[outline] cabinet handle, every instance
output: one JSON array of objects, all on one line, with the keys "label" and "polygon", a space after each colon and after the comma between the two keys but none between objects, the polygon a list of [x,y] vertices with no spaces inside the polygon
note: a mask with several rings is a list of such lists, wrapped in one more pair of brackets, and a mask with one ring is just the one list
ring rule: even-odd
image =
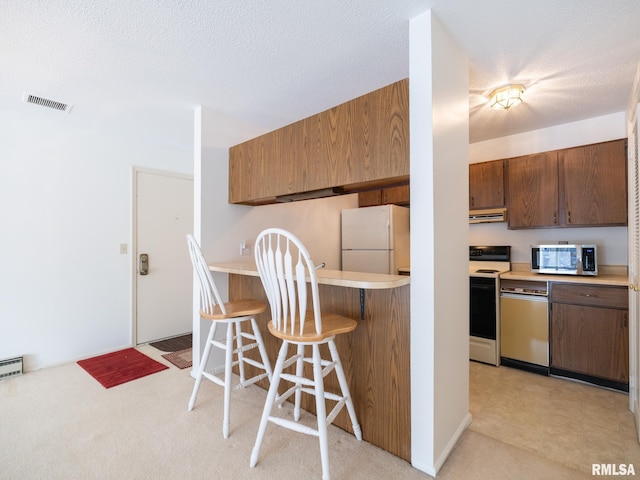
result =
[{"label": "cabinet handle", "polygon": [[623,327],[626,328],[627,328],[628,324],[628,318],[626,314],[623,317]]},{"label": "cabinet handle", "polygon": [[471,206],[475,206],[475,201],[473,195],[471,198]]},{"label": "cabinet handle", "polygon": [[589,297],[598,298],[598,295],[590,294],[581,293],[580,296]]},{"label": "cabinet handle", "polygon": [[568,218],[567,223],[571,223],[571,213],[572,212],[568,211]]},{"label": "cabinet handle", "polygon": [[557,222],[557,215],[554,211],[553,220],[553,224],[556,224]]}]

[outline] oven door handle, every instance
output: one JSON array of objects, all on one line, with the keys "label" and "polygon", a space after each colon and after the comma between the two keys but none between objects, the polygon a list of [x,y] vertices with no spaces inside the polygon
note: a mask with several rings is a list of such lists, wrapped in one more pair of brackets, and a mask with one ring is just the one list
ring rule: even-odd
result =
[{"label": "oven door handle", "polygon": [[545,295],[528,294],[508,293],[502,292],[500,295],[501,298],[512,299],[524,301],[543,302],[548,302],[548,297]]},{"label": "oven door handle", "polygon": [[470,286],[470,287],[473,291],[474,289],[481,290],[495,290],[495,285],[479,284],[473,284],[473,282]]}]

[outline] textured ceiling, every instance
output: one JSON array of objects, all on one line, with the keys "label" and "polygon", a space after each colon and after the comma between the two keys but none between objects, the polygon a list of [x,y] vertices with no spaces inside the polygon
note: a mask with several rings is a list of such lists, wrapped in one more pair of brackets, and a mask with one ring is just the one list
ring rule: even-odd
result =
[{"label": "textured ceiling", "polygon": [[[22,103],[23,92],[75,105],[66,120],[97,128],[117,130],[180,146],[193,143],[193,107],[205,105],[220,125],[219,145],[229,146],[266,131],[278,128],[408,76],[408,20],[430,8],[470,60],[470,140],[475,142],[625,110],[640,57],[640,3],[636,0],[392,0],[301,0],[297,1],[273,0],[249,1],[223,0],[1,0],[0,5],[0,115],[21,111],[34,115],[66,115]],[[525,84],[525,103],[509,112],[492,111],[486,104],[486,95],[493,89],[510,82]]]}]

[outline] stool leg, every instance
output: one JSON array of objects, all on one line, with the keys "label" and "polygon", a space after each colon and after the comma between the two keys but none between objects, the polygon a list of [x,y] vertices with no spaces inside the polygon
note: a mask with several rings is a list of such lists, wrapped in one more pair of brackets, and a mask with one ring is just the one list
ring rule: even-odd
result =
[{"label": "stool leg", "polygon": [[205,369],[210,353],[214,336],[217,326],[217,322],[212,322],[207,339],[203,355],[200,360],[199,368],[197,373],[194,387],[189,403],[188,407],[188,411],[191,411],[194,407],[199,388],[203,378],[203,373]]},{"label": "stool leg", "polygon": [[[301,344],[298,344],[297,349],[297,354],[298,358],[296,362],[296,375],[299,379],[303,375],[304,361],[305,346]],[[300,420],[301,406],[300,408],[301,403],[302,383],[296,383],[295,399],[294,408],[294,418],[296,422]]]},{"label": "stool leg", "polygon": [[323,480],[329,480],[330,476],[329,471],[328,444],[326,413],[326,408],[324,392],[324,383],[322,372],[321,358],[318,344],[313,344],[313,364],[316,404],[316,411],[318,426],[318,432],[320,447],[320,451],[323,474]]},{"label": "stool leg", "polygon": [[251,321],[252,329],[258,345],[259,352],[269,380],[271,383],[273,373],[263,340],[260,331],[254,318],[252,316]]},{"label": "stool leg", "polygon": [[261,446],[268,422],[268,418],[273,407],[278,389],[280,380],[280,376],[282,373],[288,350],[289,343],[287,341],[283,341],[275,366],[271,383],[268,392],[259,427],[255,444],[251,454],[250,467],[254,467],[257,463]]},{"label": "stool leg", "polygon": [[230,408],[231,386],[233,355],[233,322],[229,322],[227,326],[226,348],[225,355],[224,392],[224,407],[223,430],[223,438],[228,438],[230,426]]},{"label": "stool leg", "polygon": [[245,379],[245,371],[243,346],[242,327],[242,322],[234,322],[236,331],[236,339],[237,351],[238,365],[240,380],[240,385],[244,385]]},{"label": "stool leg", "polygon": [[355,410],[346,378],[336,346],[334,341],[332,339],[328,344],[332,359],[335,364],[335,369],[343,397],[347,397],[346,405],[352,424],[354,434],[358,440],[362,440],[362,432],[357,419]]}]

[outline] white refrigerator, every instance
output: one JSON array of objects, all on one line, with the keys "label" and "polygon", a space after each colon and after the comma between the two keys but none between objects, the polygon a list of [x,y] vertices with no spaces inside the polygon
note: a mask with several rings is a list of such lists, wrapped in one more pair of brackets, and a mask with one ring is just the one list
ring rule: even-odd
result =
[{"label": "white refrigerator", "polygon": [[410,241],[409,208],[395,205],[385,205],[341,210],[342,254],[342,270],[372,273],[398,274],[398,268],[410,267]]}]

